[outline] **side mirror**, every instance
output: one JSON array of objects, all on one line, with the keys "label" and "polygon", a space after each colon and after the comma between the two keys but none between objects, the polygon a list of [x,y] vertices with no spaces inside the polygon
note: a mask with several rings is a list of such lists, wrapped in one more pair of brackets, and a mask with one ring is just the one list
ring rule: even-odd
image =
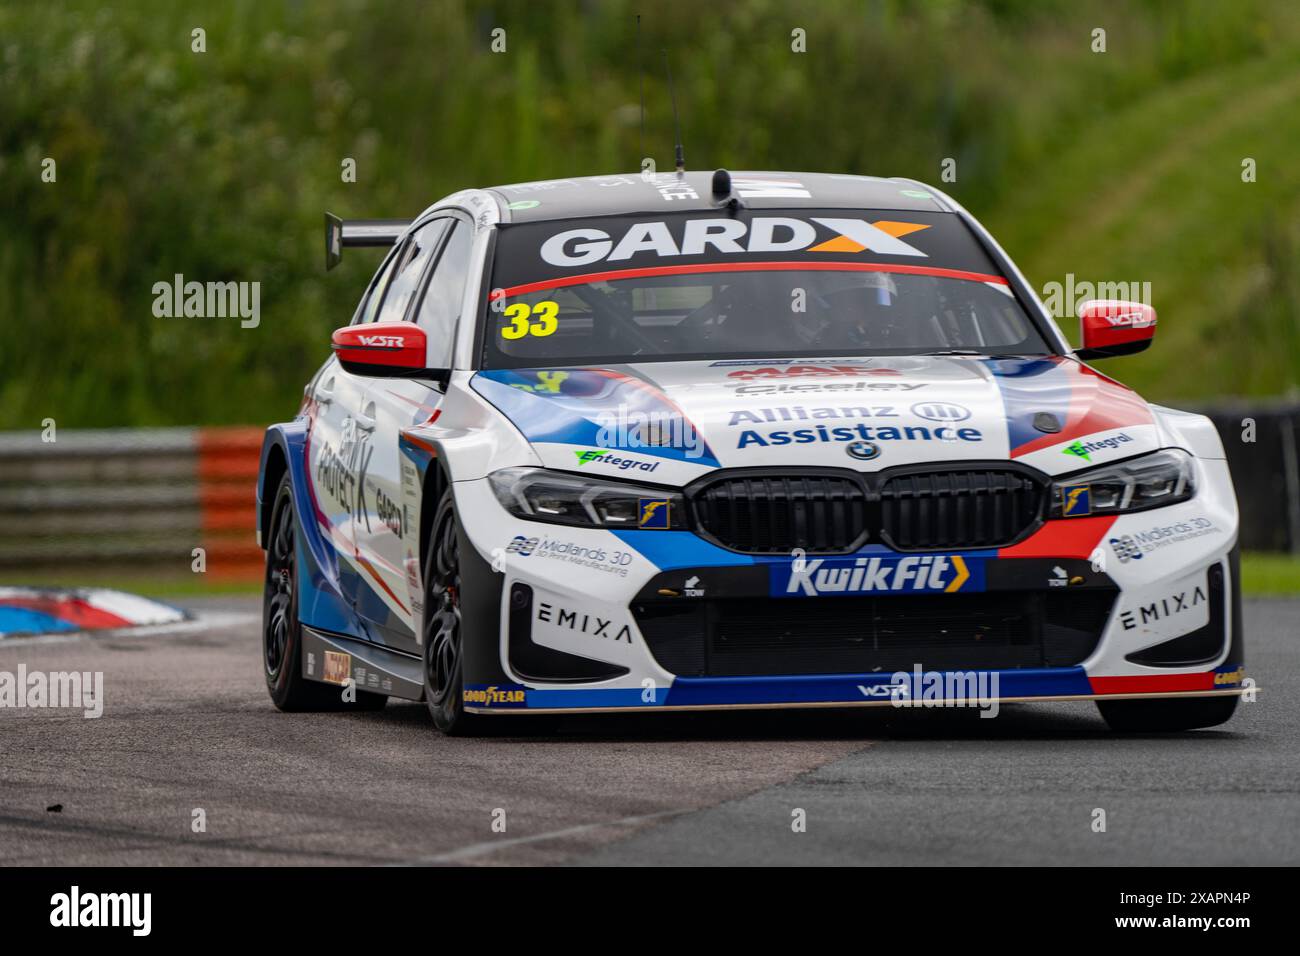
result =
[{"label": "side mirror", "polygon": [[1157,322],[1156,312],[1151,306],[1135,302],[1120,300],[1086,300],[1079,308],[1082,347],[1075,352],[1081,359],[1096,359],[1137,353],[1147,348],[1153,340]]},{"label": "side mirror", "polygon": [[400,322],[377,322],[346,326],[335,331],[332,336],[332,348],[344,369],[353,374],[378,377],[405,377],[432,378],[445,382],[449,372],[444,369],[431,369],[426,366],[427,340],[425,331],[413,323]]}]

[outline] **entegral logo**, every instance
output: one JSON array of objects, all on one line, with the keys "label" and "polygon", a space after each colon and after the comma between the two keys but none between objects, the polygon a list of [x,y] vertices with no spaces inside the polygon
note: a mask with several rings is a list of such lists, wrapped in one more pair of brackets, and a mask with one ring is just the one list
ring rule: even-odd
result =
[{"label": "entegral logo", "polygon": [[1113,436],[1103,439],[1091,441],[1077,440],[1062,449],[1062,453],[1080,458],[1085,461],[1091,463],[1091,454],[1099,451],[1112,449],[1122,444],[1133,441],[1133,437],[1123,431]]},{"label": "entegral logo", "polygon": [[[814,217],[809,220],[775,216],[753,218],[750,222],[714,218],[685,220],[680,245],[664,221],[633,223],[617,240],[607,231],[595,228],[578,228],[555,234],[542,244],[539,255],[549,264],[561,267],[585,266],[600,261],[625,261],[642,252],[662,258],[704,255],[708,248],[722,254],[802,252],[852,254],[868,251],[883,255],[927,258],[927,254],[900,239],[904,236],[927,229],[931,226],[912,222]],[[818,226],[833,233],[833,237],[819,242]]]}]

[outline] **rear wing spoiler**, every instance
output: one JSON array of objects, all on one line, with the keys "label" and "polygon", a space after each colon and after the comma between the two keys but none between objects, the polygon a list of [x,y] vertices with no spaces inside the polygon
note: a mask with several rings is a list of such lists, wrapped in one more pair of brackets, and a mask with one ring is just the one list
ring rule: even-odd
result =
[{"label": "rear wing spoiler", "polygon": [[345,220],[325,212],[326,266],[327,271],[340,264],[343,247],[391,247],[413,220],[397,219]]}]

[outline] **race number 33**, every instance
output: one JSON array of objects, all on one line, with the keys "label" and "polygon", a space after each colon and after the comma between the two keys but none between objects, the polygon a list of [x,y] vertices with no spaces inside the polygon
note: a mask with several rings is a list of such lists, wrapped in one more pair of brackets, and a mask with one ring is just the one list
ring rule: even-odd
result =
[{"label": "race number 33", "polygon": [[501,328],[501,336],[506,339],[517,340],[529,335],[540,337],[548,336],[555,332],[558,326],[558,304],[554,301],[548,300],[537,303],[534,307],[522,302],[509,305],[504,311],[504,316],[510,320],[510,324]]}]

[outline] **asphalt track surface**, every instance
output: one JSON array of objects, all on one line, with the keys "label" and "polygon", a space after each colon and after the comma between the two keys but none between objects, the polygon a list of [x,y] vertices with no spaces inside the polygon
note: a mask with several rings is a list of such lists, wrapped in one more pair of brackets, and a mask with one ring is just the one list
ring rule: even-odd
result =
[{"label": "asphalt track surface", "polygon": [[[99,720],[65,710],[0,710],[0,865],[68,865],[969,864],[1297,864],[1300,846],[1300,600],[1247,601],[1247,669],[1261,690],[1223,729],[1124,738],[1109,734],[1089,702],[1007,706],[995,720],[967,711],[870,710],[568,717],[550,734],[450,740],[435,732],[422,705],[393,701],[379,714],[279,714],[261,684],[257,603],[232,599],[198,603],[199,622],[177,631],[0,641],[0,670],[104,671],[106,704]],[[207,832],[192,832],[197,808],[204,810]],[[1106,813],[1106,832],[1093,832],[1096,809]],[[792,829],[796,809],[806,815],[805,833]]]}]

